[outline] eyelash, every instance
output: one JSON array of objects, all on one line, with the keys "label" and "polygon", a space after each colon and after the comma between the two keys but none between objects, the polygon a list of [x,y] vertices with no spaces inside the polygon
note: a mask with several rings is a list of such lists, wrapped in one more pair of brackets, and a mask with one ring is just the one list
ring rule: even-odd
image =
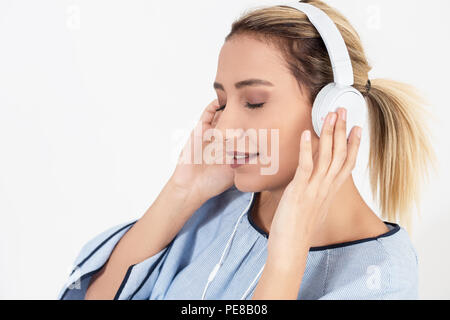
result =
[{"label": "eyelash", "polygon": [[[246,107],[250,109],[254,109],[262,107],[264,104],[265,103],[255,104],[246,103]],[[220,111],[224,109],[225,109],[226,104],[222,106],[221,106],[217,109],[216,110],[216,111]]]}]

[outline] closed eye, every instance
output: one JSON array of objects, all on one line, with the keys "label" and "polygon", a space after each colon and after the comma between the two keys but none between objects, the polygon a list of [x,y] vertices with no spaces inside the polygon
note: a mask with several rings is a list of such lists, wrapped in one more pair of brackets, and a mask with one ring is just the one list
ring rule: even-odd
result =
[{"label": "closed eye", "polygon": [[[255,104],[251,104],[247,102],[246,105],[247,108],[252,109],[259,108],[263,106],[265,104],[263,103]],[[217,109],[215,110],[218,111],[222,111],[224,108],[225,110],[226,104],[222,106],[221,106]]]}]

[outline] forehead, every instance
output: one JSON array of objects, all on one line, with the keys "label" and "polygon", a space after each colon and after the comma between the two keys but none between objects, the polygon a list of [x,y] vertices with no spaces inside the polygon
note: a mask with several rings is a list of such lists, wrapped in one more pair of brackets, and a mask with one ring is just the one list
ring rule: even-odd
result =
[{"label": "forehead", "polygon": [[240,35],[225,42],[221,49],[219,56],[216,80],[223,83],[229,81],[234,83],[243,79],[252,78],[262,78],[271,81],[277,81],[286,76],[287,70],[284,66],[284,61],[279,50],[273,46],[246,35]]}]

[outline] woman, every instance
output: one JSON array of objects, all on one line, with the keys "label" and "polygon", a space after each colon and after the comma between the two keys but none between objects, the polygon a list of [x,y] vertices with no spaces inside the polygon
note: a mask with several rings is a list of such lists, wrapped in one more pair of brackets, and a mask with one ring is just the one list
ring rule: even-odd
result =
[{"label": "woman", "polygon": [[[405,228],[396,223],[382,220],[365,203],[355,186],[351,173],[354,168],[361,138],[361,127],[353,127],[347,141],[346,112],[345,106],[327,115],[320,137],[314,134],[311,119],[312,102],[321,88],[334,79],[327,51],[319,34],[302,12],[284,6],[274,6],[249,12],[235,22],[221,50],[214,87],[219,97],[207,106],[180,157],[191,161],[180,161],[158,197],[140,219],[108,229],[87,243],[77,257],[68,283],[59,294],[60,299],[361,299],[417,299],[417,255]],[[420,98],[411,86],[386,79],[368,80],[369,65],[357,33],[340,13],[320,1],[306,1],[325,11],[336,24],[346,43],[352,63],[356,88],[364,95],[368,104],[370,132],[370,172],[372,189],[376,197],[379,187],[382,216],[409,226],[411,204],[418,199],[418,180],[435,157],[427,139]],[[251,160],[262,160],[262,149],[276,146],[278,165],[274,174],[261,175],[262,161],[235,166],[228,164],[192,163],[191,143],[200,142],[202,150],[212,145],[228,148],[228,142],[237,142],[231,153],[250,153]],[[250,151],[238,142],[247,136],[229,137],[225,132],[235,128],[277,129],[279,140],[271,136],[266,145],[250,138],[247,142],[256,148]],[[225,135],[225,143],[215,137],[204,141],[203,137],[211,128]],[[216,152],[213,157],[229,159],[226,153]]]}]

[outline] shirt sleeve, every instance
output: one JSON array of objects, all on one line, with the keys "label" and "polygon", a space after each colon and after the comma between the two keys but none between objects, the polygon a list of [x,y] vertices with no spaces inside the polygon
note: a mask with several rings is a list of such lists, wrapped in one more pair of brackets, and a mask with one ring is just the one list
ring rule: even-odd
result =
[{"label": "shirt sleeve", "polygon": [[412,245],[408,241],[401,242],[399,241],[392,245],[380,239],[373,243],[381,250],[354,250],[351,255],[347,255],[339,259],[330,259],[327,272],[327,277],[323,294],[319,299],[379,300],[394,300],[398,299],[407,300],[413,300],[418,299],[418,262],[417,253]]},{"label": "shirt sleeve", "polygon": [[[81,249],[74,262],[72,271],[66,283],[60,291],[58,295],[58,300],[80,300],[84,299],[88,287],[92,276],[102,268],[108,260],[114,248],[123,236],[138,220],[133,221],[114,226],[99,234],[87,242]],[[167,251],[170,244],[152,256],[141,262],[130,266],[114,298],[121,300],[135,298],[144,283],[147,290],[153,286],[157,278]]]},{"label": "shirt sleeve", "polygon": [[417,281],[411,278],[407,279],[402,275],[396,275],[396,279],[391,279],[394,275],[392,274],[385,277],[381,274],[386,272],[386,269],[378,269],[378,266],[374,265],[367,268],[368,272],[364,275],[355,276],[353,279],[350,279],[345,283],[328,291],[318,299],[323,300],[394,300],[398,299],[405,300],[414,300],[418,298]]}]

